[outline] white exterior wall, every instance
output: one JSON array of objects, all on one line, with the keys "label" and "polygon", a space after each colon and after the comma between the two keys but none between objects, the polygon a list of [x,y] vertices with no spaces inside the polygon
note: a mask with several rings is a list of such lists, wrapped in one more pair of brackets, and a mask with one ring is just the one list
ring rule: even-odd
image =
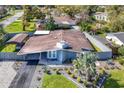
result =
[{"label": "white exterior wall", "polygon": [[96,20],[99,20],[108,21],[108,19],[107,14],[102,13],[100,14],[96,14],[95,16]]}]

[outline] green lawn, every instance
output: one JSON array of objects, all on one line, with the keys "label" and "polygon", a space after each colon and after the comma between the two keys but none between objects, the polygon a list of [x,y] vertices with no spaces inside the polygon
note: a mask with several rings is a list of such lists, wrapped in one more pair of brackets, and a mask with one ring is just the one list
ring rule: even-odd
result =
[{"label": "green lawn", "polygon": [[111,73],[111,77],[109,77],[105,83],[105,88],[120,88],[124,87],[124,70],[112,70],[110,71]]},{"label": "green lawn", "polygon": [[[9,33],[12,33],[23,32],[23,30],[22,21],[20,20],[18,20],[16,21],[4,28],[5,31]],[[30,22],[28,28],[27,26],[26,31],[33,31],[35,28],[34,22]]]},{"label": "green lawn", "polygon": [[58,75],[54,74],[56,75],[51,75],[45,74],[45,75],[42,82],[42,87],[45,88],[77,88],[77,87],[74,83],[70,81],[62,75]]},{"label": "green lawn", "polygon": [[0,48],[0,52],[14,52],[16,48],[16,44],[8,44]]}]

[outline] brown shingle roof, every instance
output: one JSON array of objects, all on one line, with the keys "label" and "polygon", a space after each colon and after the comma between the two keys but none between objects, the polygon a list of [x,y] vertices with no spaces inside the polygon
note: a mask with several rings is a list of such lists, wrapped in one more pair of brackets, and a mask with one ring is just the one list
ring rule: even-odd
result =
[{"label": "brown shingle roof", "polygon": [[22,43],[24,40],[28,35],[29,34],[21,33],[16,35],[8,41],[6,42],[9,43]]},{"label": "brown shingle roof", "polygon": [[49,35],[39,36],[34,36],[29,39],[19,52],[18,54],[23,54],[34,53],[46,51],[50,50],[57,49],[56,44],[62,40],[63,40],[69,43],[69,46],[70,44],[72,48],[70,49],[65,49],[68,50],[80,52],[83,49],[81,48],[87,49],[91,49],[92,51],[92,47],[89,42],[86,38],[84,34],[79,31],[67,30],[58,30],[50,32],[50,34]]},{"label": "brown shingle roof", "polygon": [[55,22],[58,24],[63,24],[63,22],[67,22],[74,25],[76,24],[76,20],[71,19],[69,16],[62,16],[58,17],[54,17]]}]

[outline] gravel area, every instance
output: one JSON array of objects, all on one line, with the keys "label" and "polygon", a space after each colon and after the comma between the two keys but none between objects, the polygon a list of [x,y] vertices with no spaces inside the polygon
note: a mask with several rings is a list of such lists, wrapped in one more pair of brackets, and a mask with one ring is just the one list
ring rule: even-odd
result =
[{"label": "gravel area", "polygon": [[43,78],[44,73],[41,65],[38,65],[36,68],[35,72],[30,85],[30,88],[36,88],[40,87],[40,86],[42,82],[41,82]]},{"label": "gravel area", "polygon": [[12,68],[14,67],[12,67],[15,62],[13,61],[0,61],[0,88],[8,88],[10,84],[16,75],[18,73]]}]

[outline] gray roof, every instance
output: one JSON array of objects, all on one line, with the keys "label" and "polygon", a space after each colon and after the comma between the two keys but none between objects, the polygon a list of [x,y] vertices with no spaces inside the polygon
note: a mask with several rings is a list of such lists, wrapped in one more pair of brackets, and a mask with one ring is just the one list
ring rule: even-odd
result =
[{"label": "gray roof", "polygon": [[118,39],[124,43],[124,32],[120,32],[112,34],[118,38]]},{"label": "gray roof", "polygon": [[104,44],[107,44],[108,42],[106,39],[106,38],[98,36],[94,36],[95,38]]}]

